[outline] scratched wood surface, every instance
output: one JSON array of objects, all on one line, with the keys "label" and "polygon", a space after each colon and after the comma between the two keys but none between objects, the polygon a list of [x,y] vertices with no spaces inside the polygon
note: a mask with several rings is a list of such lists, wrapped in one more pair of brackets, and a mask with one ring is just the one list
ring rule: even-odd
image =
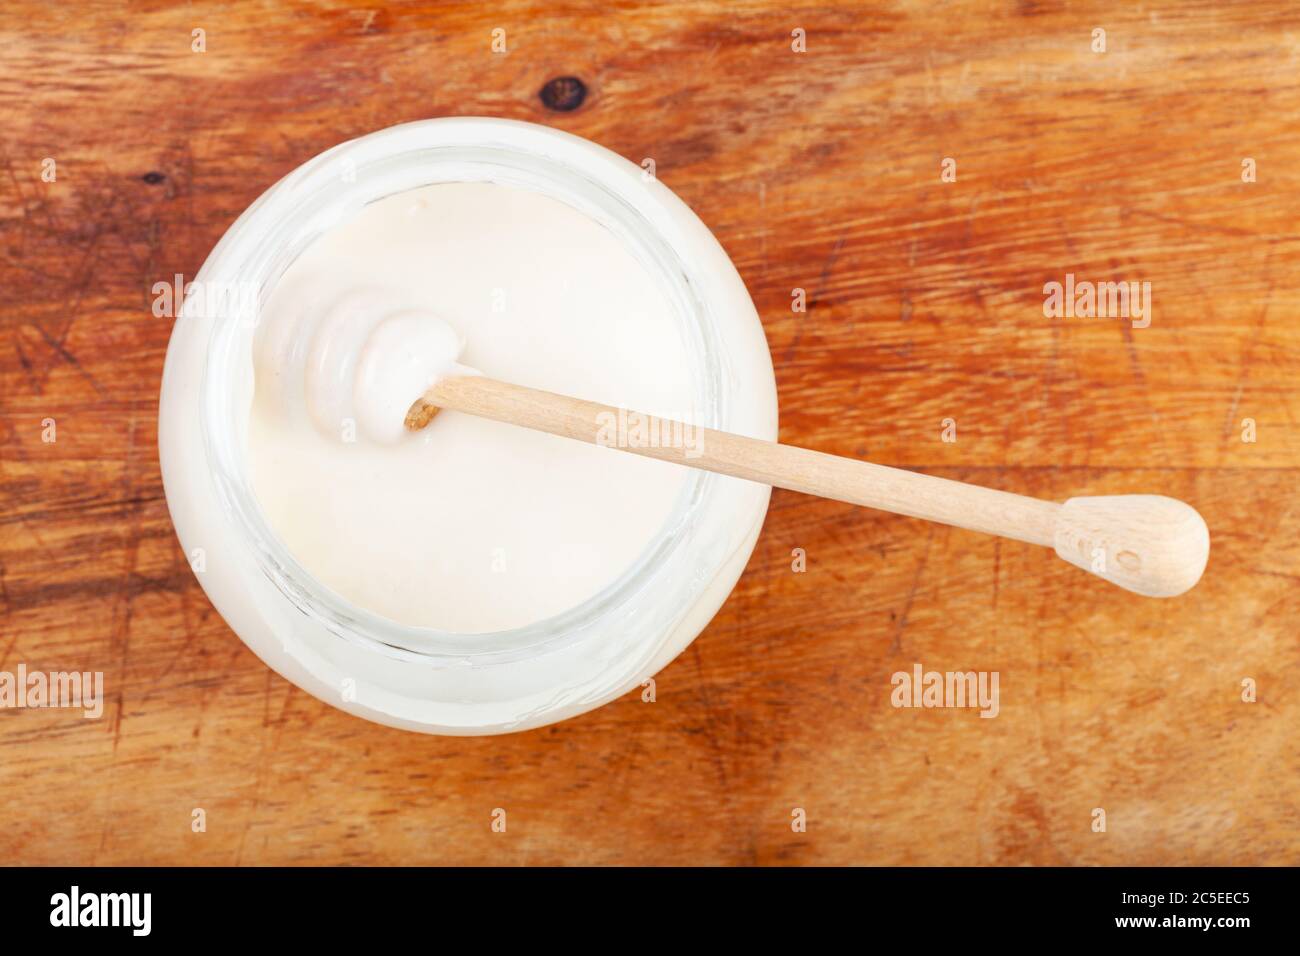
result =
[{"label": "scratched wood surface", "polygon": [[[0,861],[7,863],[1300,864],[1300,712],[1295,675],[1300,664],[1300,290],[1300,8],[1290,2],[900,2],[790,9],[785,3],[481,4],[62,4],[6,0],[0,10],[0,495],[0,670],[103,670],[108,700],[99,721],[61,710],[0,710]],[[196,271],[232,219],[278,177],[338,141],[400,121],[481,113],[543,122],[587,136],[657,171],[713,228],[749,286],[767,329],[781,394],[781,439],[1043,497],[1147,491],[1185,498],[1205,514],[1215,542],[1206,578],[1189,597],[1151,602],[1088,579],[1042,550],[779,492],[742,582],[711,626],[659,676],[656,703],[632,695],[563,725],[499,739],[424,738],[370,725],[309,698],[259,664],[208,604],[173,538],[156,463],[156,400],[171,321],[150,315],[152,283]],[[892,708],[890,676],[919,662],[927,669],[998,671],[1000,714]],[[1152,323],[1043,317],[1043,284],[1065,278],[1151,282]],[[495,807],[508,809],[507,833],[489,830]],[[807,289],[808,312],[791,312],[793,288]],[[508,53],[491,52],[493,29],[504,28]],[[807,572],[792,572],[792,549],[806,550]],[[941,441],[943,419],[957,421],[957,442]],[[193,809],[206,810],[206,833],[191,832]],[[943,159],[956,159],[956,182],[941,182]],[[206,30],[206,52],[191,52],[193,29]],[[44,418],[57,420],[57,441],[42,442]],[[791,830],[794,808],[807,811],[807,832]],[[791,50],[793,29],[806,30],[806,53]]]}]

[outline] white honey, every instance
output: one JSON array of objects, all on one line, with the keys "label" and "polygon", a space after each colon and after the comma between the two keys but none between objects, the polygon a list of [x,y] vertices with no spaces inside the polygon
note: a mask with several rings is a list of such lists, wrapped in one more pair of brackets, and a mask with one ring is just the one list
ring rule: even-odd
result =
[{"label": "white honey", "polygon": [[322,583],[356,604],[402,623],[460,632],[498,631],[532,624],[578,605],[610,584],[639,557],[670,517],[688,475],[677,466],[446,411],[418,434],[403,430],[405,410],[456,359],[500,379],[658,414],[690,419],[694,392],[686,343],[663,292],[629,249],[598,223],[557,200],[521,189],[485,183],[432,185],[382,199],[320,238],[287,270],[263,310],[254,344],[255,388],[248,439],[252,486],[269,523],[298,561]]}]

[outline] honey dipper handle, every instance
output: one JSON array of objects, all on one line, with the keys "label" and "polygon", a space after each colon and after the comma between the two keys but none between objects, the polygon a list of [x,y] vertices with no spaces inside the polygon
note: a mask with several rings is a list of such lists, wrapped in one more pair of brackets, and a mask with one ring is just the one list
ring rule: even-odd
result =
[{"label": "honey dipper handle", "polygon": [[1150,596],[1175,596],[1193,587],[1208,561],[1209,534],[1199,514],[1183,502],[1153,494],[1071,498],[1062,504],[811,450],[698,427],[475,375],[442,378],[413,404],[405,422],[410,429],[424,427],[440,407],[769,485],[1054,548],[1062,559],[1128,590]]}]

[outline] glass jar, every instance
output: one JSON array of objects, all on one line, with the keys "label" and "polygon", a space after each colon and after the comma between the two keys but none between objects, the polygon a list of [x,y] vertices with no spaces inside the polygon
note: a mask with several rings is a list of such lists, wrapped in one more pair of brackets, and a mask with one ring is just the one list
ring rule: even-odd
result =
[{"label": "glass jar", "polygon": [[509,631],[467,635],[399,624],[348,602],[308,574],[275,536],[249,485],[245,441],[253,388],[252,339],[258,313],[284,271],[315,239],[377,199],[434,183],[487,181],[538,191],[573,206],[605,226],[663,286],[692,352],[699,424],[774,441],[778,412],[771,361],[761,324],[737,270],[706,226],[672,192],[641,168],[587,140],[546,127],[492,118],[448,118],[400,125],[339,145],[298,168],[269,189],[229,228],[187,290],[166,357],[159,413],[160,458],[168,506],[181,543],[213,605],[250,649],[285,678],[335,707],[390,726],[441,734],[492,734],[532,728],[580,714],[639,686],[685,649],[721,606],[750,556],[765,515],[770,488],[736,479],[695,471],[669,520],[633,565],[595,597],[552,618]]}]

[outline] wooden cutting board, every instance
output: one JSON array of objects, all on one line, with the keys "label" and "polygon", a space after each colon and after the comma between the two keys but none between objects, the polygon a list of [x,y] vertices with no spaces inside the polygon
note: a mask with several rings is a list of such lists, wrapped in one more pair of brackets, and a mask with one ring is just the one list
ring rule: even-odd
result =
[{"label": "wooden cutting board", "polygon": [[[66,710],[0,710],[0,861],[21,863],[1300,864],[1297,667],[1300,663],[1300,266],[1300,6],[1281,0],[1234,3],[893,2],[862,9],[742,1],[623,7],[513,3],[489,14],[470,4],[186,4],[98,14],[11,0],[0,28],[0,494],[0,670],[103,670],[108,701],[98,721]],[[653,704],[634,694],[566,724],[499,739],[426,738],[367,724],[308,697],[259,664],[208,604],[173,537],[156,455],[156,400],[171,320],[151,314],[152,284],[194,274],[233,218],[279,177],[336,142],[398,122],[463,113],[529,119],[590,137],[655,172],[700,214],[732,256],[763,317],[778,377],[783,440],[1031,495],[1166,493],[1196,505],[1215,541],[1205,580],[1181,600],[1145,600],[1086,577],[1043,550],[778,491],[747,572],[712,626],[659,676]],[[892,707],[892,674],[922,668],[999,673],[1000,713]],[[1150,282],[1151,322],[1044,316],[1044,284],[1075,280]],[[507,810],[507,832],[491,831],[496,808]]]}]

